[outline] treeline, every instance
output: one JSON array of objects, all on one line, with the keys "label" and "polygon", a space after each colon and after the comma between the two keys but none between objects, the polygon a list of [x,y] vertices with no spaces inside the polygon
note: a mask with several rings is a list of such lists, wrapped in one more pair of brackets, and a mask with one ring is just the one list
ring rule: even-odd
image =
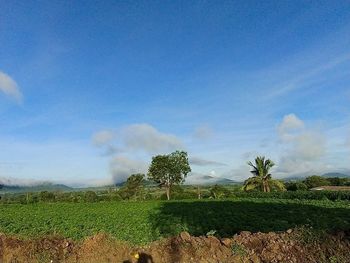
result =
[{"label": "treeline", "polygon": [[[52,192],[44,191],[36,193],[16,194],[11,194],[1,195],[0,202],[4,204],[18,203],[25,204],[30,204],[42,202],[74,202],[78,203],[85,202],[127,201],[167,200],[167,195],[156,187],[147,187],[143,186],[135,188],[130,188],[124,186],[118,189],[113,187],[107,190],[99,191],[63,192]],[[242,191],[240,186],[226,186],[216,185],[209,187],[200,187],[188,186],[184,187],[176,185],[171,188],[172,200],[200,199],[217,199],[252,198],[264,198],[287,199],[312,200],[329,200],[333,201],[342,200],[346,200],[350,201],[350,191],[307,191],[302,190],[296,191],[276,191],[272,192],[252,191]]]},{"label": "treeline", "polygon": [[288,182],[285,183],[285,186],[288,191],[301,191],[310,189],[322,186],[350,186],[350,178],[345,178],[333,177],[327,178],[320,176],[314,175],[309,177],[308,177],[304,180],[300,181]]}]

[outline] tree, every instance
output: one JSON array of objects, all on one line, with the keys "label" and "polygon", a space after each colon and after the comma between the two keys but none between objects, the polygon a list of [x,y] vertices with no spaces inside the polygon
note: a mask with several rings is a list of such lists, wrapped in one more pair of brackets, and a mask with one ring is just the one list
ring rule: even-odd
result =
[{"label": "tree", "polygon": [[329,182],[331,186],[345,186],[350,183],[350,179],[348,178],[331,177],[325,179]]},{"label": "tree", "polygon": [[187,152],[182,151],[176,151],[172,153],[167,155],[159,155],[152,157],[152,161],[148,171],[148,179],[155,181],[160,187],[164,187],[166,190],[167,199],[170,200],[170,190],[173,184],[178,184],[183,183],[187,175],[191,170],[188,160]]},{"label": "tree", "polygon": [[145,174],[138,174],[133,174],[130,176],[128,178],[124,186],[121,190],[121,195],[125,198],[129,199],[133,197],[135,197],[140,194],[144,181]]},{"label": "tree", "polygon": [[277,180],[272,180],[270,172],[269,174],[270,169],[274,166],[274,162],[273,161],[269,159],[265,159],[265,157],[263,156],[259,156],[255,158],[255,163],[253,164],[250,160],[247,164],[253,168],[250,172],[254,175],[254,176],[247,179],[244,183],[243,189],[246,191],[257,189],[259,189],[263,191],[264,192],[270,192],[272,188],[273,189],[280,190],[285,190],[284,184],[281,182]]},{"label": "tree", "polygon": [[214,185],[214,186],[210,188],[210,197],[215,198],[213,199],[218,199],[228,197],[231,195],[230,191],[224,187],[217,184]]},{"label": "tree", "polygon": [[39,194],[39,200],[45,202],[50,202],[55,201],[55,194],[51,192],[47,191],[41,191]]},{"label": "tree", "polygon": [[97,196],[96,192],[89,190],[90,191],[86,191],[84,194],[84,197],[85,201],[90,202],[96,202],[98,200],[98,196]]},{"label": "tree", "polygon": [[302,182],[287,182],[285,185],[287,190],[290,191],[306,191],[308,189],[307,185]]},{"label": "tree", "polygon": [[304,182],[310,190],[310,188],[312,188],[321,186],[325,186],[330,185],[330,182],[325,178],[321,176],[313,175],[314,176],[307,177],[304,181]]}]

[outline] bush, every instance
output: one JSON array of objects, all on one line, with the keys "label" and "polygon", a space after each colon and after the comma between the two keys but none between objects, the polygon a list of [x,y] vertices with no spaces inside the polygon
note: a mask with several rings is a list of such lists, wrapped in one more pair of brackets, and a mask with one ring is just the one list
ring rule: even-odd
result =
[{"label": "bush", "polygon": [[39,193],[39,200],[43,202],[51,202],[55,201],[55,194],[52,192],[47,191],[43,191]]},{"label": "bush", "polygon": [[85,201],[90,202],[94,202],[98,201],[98,197],[96,193],[93,191],[89,191],[85,192],[85,197],[84,195]]},{"label": "bush", "polygon": [[272,192],[268,193],[260,192],[237,192],[234,194],[238,197],[259,198],[272,198],[284,199],[317,200],[322,200],[327,199],[332,201],[339,200],[350,200],[350,191],[288,191],[286,192]]},{"label": "bush", "polygon": [[288,182],[284,185],[286,185],[286,189],[289,191],[306,191],[308,189],[307,185],[302,182]]}]

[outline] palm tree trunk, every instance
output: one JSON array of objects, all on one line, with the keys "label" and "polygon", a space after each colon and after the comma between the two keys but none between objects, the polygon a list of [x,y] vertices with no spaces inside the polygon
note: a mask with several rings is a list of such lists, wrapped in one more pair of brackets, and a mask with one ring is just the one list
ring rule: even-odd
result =
[{"label": "palm tree trunk", "polygon": [[266,182],[267,181],[263,180],[263,192],[267,192],[267,189]]},{"label": "palm tree trunk", "polygon": [[166,189],[167,200],[170,200],[170,186],[168,185],[167,184]]},{"label": "palm tree trunk", "polygon": [[267,181],[266,183],[266,192],[270,192],[270,187]]}]

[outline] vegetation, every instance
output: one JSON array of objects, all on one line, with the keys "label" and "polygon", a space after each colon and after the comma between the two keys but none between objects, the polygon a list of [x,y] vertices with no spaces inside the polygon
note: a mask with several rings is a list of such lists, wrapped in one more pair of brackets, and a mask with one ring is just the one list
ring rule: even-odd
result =
[{"label": "vegetation", "polygon": [[265,159],[265,157],[263,156],[257,156],[254,164],[250,162],[249,160],[248,165],[252,167],[251,173],[255,176],[248,178],[244,183],[244,187],[242,188],[246,191],[254,190],[258,189],[264,192],[270,192],[272,188],[273,189],[280,190],[285,190],[283,183],[277,180],[273,180],[270,173],[270,169],[274,166],[274,162],[269,159]]},{"label": "vegetation", "polygon": [[222,237],[231,236],[239,231],[246,230],[254,232],[260,231],[264,232],[285,230],[298,226],[306,225],[311,226],[315,229],[332,230],[344,230],[350,228],[350,210],[349,203],[343,201],[333,202],[326,200],[287,200],[267,198],[258,199],[246,198],[237,198],[222,200],[157,201],[133,202],[125,202],[59,203],[40,203],[24,205],[18,204],[0,205],[0,232],[28,238],[51,234],[56,234],[75,239],[80,239],[101,232],[108,233],[120,240],[124,240],[139,244],[176,234],[184,230],[194,235],[204,235],[211,231],[216,231],[217,235]]},{"label": "vegetation", "polygon": [[305,183],[301,182],[288,182],[284,184],[286,185],[285,186],[288,191],[304,191],[308,190],[308,186]]},{"label": "vegetation", "polygon": [[124,199],[131,199],[138,200],[142,199],[143,195],[143,187],[145,174],[132,174],[127,180],[124,186],[120,191],[120,196]]},{"label": "vegetation", "polygon": [[167,199],[170,200],[170,192],[171,188],[174,184],[178,184],[182,183],[187,175],[191,170],[188,160],[187,153],[183,151],[176,151],[172,153],[167,155],[158,155],[152,158],[152,161],[148,171],[148,178],[156,182],[160,187],[164,187],[166,190]]},{"label": "vegetation", "polygon": [[299,181],[288,182],[285,184],[288,191],[301,191],[311,189],[316,187],[325,186],[350,186],[350,178],[329,177],[328,178],[321,176],[314,175],[309,177],[305,178],[305,180]]},{"label": "vegetation", "polygon": [[346,200],[350,201],[350,191],[296,191],[274,192],[267,193],[261,192],[238,192],[238,191],[233,193],[236,197],[253,198],[260,198],[264,199],[268,198],[279,199],[283,199],[306,200],[328,200],[333,201]]},{"label": "vegetation", "polygon": [[232,194],[227,188],[226,188],[222,186],[218,185],[214,185],[214,186],[210,188],[210,197],[216,199],[227,198],[233,195]]},{"label": "vegetation", "polygon": [[309,189],[321,186],[325,186],[330,185],[332,184],[325,178],[321,176],[313,175],[314,176],[307,177],[304,181],[304,183],[308,188]]}]

